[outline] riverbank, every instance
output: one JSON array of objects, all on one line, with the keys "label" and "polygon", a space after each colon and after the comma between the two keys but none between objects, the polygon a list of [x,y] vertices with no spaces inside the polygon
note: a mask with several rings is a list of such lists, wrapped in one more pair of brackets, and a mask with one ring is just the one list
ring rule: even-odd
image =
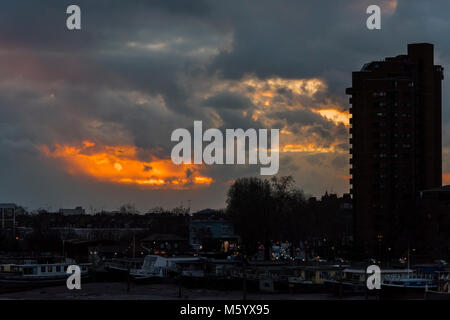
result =
[{"label": "riverbank", "polygon": [[[101,282],[97,283],[83,283],[81,290],[68,290],[65,285],[34,289],[26,291],[0,294],[0,300],[241,300],[243,297],[243,291],[226,291],[197,288],[181,288],[181,296],[179,286],[172,284],[130,284],[129,291],[127,283],[119,282]],[[338,297],[328,294],[312,294],[266,293],[255,292],[246,294],[247,300],[333,300]],[[357,300],[364,299],[364,296],[353,296],[344,298],[346,299]]]}]

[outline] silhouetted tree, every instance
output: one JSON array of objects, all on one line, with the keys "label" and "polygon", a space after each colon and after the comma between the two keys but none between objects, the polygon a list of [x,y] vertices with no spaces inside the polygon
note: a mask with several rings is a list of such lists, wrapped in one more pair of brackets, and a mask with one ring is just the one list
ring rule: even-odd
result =
[{"label": "silhouetted tree", "polygon": [[277,213],[272,191],[272,187],[269,181],[253,177],[251,178],[239,178],[230,188],[227,195],[227,211],[231,218],[235,226],[237,233],[241,236],[242,242],[246,253],[251,255],[255,253],[257,249],[258,242],[263,242],[265,249],[265,258],[269,260],[270,256],[271,240],[279,235],[279,218]]},{"label": "silhouetted tree", "polygon": [[240,235],[247,253],[252,254],[256,252],[258,243],[264,243],[265,251],[265,259],[269,259],[272,241],[287,241],[293,245],[291,255],[295,254],[293,251],[303,240],[308,242],[306,250],[317,254],[320,248],[320,254],[332,257],[348,233],[348,214],[341,207],[343,199],[334,194],[325,194],[319,202],[312,198],[306,200],[305,194],[295,186],[295,181],[291,176],[277,178],[273,177],[270,181],[257,178],[240,178],[230,187],[227,197],[227,211],[235,226],[236,232]]},{"label": "silhouetted tree", "polygon": [[134,204],[132,203],[126,203],[126,204],[121,205],[119,209],[120,213],[124,214],[126,213],[131,214],[135,214],[139,213]]}]

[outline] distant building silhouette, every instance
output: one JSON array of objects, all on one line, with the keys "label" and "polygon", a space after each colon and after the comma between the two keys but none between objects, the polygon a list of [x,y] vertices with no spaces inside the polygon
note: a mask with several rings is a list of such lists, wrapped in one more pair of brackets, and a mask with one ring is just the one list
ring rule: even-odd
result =
[{"label": "distant building silhouette", "polygon": [[192,247],[197,250],[224,252],[231,251],[236,248],[239,238],[235,233],[233,224],[227,216],[223,212],[210,209],[205,209],[193,214],[190,220],[189,231],[189,242]]},{"label": "distant building silhouette", "polygon": [[351,192],[353,199],[355,236],[356,244],[370,252],[376,252],[384,247],[396,245],[398,250],[404,249],[412,240],[412,232],[420,226],[414,225],[418,221],[415,217],[415,201],[420,191],[440,187],[442,183],[441,85],[443,78],[443,67],[434,64],[434,49],[431,43],[408,44],[408,54],[387,58],[383,61],[375,61],[365,64],[361,70],[352,74],[352,88],[347,88],[346,93],[351,95],[350,101],[351,125],[350,133],[351,155]]},{"label": "distant building silhouette", "polygon": [[85,209],[84,209],[80,206],[75,207],[77,208],[71,209],[65,208],[61,208],[59,209],[59,213],[63,213],[62,214],[67,216],[68,215],[78,215],[85,214]]},{"label": "distant building silhouette", "polygon": [[417,200],[417,223],[420,224],[420,232],[416,232],[417,240],[423,244],[421,245],[426,251],[426,252],[435,258],[441,258],[450,252],[450,185],[439,188],[436,188],[420,191]]},{"label": "distant building silhouette", "polygon": [[15,225],[16,211],[18,207],[16,204],[12,203],[0,203],[0,215],[1,223],[0,225],[1,229],[6,229],[10,228],[10,229],[14,228]]}]

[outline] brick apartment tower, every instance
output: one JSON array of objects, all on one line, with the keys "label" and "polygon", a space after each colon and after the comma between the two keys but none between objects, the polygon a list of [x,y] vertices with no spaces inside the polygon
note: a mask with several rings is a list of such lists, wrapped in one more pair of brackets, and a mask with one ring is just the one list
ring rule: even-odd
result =
[{"label": "brick apartment tower", "polygon": [[443,79],[443,67],[434,64],[434,48],[431,43],[408,44],[408,54],[387,58],[383,61],[375,61],[365,64],[360,71],[352,73],[352,88],[347,88],[346,93],[351,95],[350,119],[351,189],[354,211],[354,230],[356,245],[368,253],[380,252],[381,248],[404,249],[404,242],[410,242],[412,232],[420,227],[414,217],[414,203],[419,191],[441,186],[442,182],[441,84]]}]

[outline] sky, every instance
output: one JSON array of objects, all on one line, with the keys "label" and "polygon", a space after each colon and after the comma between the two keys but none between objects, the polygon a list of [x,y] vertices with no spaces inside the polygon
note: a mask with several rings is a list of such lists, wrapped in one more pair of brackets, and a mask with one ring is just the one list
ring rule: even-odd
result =
[{"label": "sky", "polygon": [[[192,210],[224,207],[227,189],[238,177],[259,176],[260,165],[174,165],[170,157],[174,142],[170,141],[171,134],[177,127],[192,130],[194,120],[201,120],[204,128],[280,129],[280,176],[293,175],[298,188],[310,195],[319,196],[328,191],[340,195],[349,191],[349,123],[347,87],[351,87],[351,72],[359,70],[364,63],[406,53],[408,43],[427,42],[435,44],[435,63],[450,71],[450,2],[446,0],[410,0],[282,1],[148,0],[44,1],[2,0],[0,8],[0,202],[14,202],[31,210],[39,208],[54,210],[82,205],[89,211],[117,209],[121,204],[132,203],[143,212],[158,205],[167,208],[190,205]],[[443,184],[450,184],[450,82],[443,80]],[[66,27],[66,7],[75,3],[81,7],[81,30],[69,31]],[[368,30],[366,8],[373,3],[381,7],[381,30]]]}]

